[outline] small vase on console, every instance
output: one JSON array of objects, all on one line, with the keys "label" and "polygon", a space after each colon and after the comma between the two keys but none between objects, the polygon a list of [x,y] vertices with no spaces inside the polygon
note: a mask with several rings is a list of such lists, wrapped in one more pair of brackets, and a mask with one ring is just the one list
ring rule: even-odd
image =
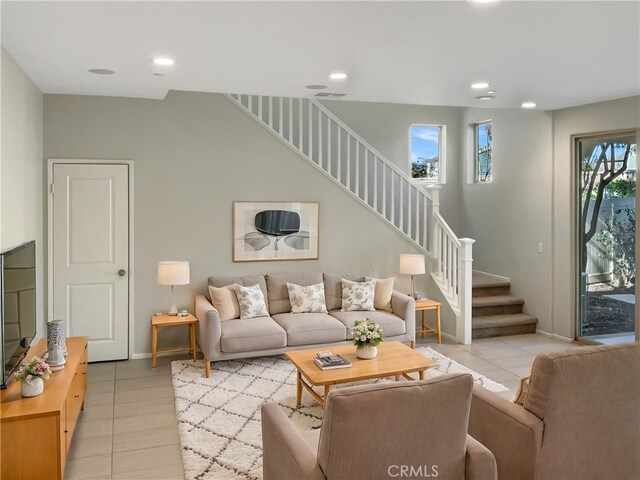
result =
[{"label": "small vase on console", "polygon": [[47,362],[49,364],[52,371],[58,371],[63,369],[66,363],[65,355],[67,355],[66,344],[66,334],[64,322],[63,320],[51,320],[47,322],[47,347],[48,351]]},{"label": "small vase on console", "polygon": [[43,392],[44,388],[44,382],[42,378],[38,377],[34,377],[31,381],[24,381],[21,385],[21,395],[24,397],[33,397],[39,395]]}]

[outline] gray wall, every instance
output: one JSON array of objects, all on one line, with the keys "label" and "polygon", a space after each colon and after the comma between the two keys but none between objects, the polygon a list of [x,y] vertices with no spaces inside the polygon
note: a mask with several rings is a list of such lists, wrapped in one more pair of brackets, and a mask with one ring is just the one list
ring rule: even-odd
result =
[{"label": "gray wall", "polygon": [[43,253],[44,249],[43,224],[43,173],[44,169],[42,161],[43,141],[43,95],[4,48],[1,48],[1,90],[0,94],[1,114],[0,206],[1,211],[0,232],[0,251],[29,240],[36,240],[36,249],[37,331],[37,335],[41,336],[46,331],[43,312],[44,297],[43,282]]},{"label": "gray wall", "polygon": [[553,148],[554,155],[553,174],[553,220],[554,242],[553,275],[552,280],[554,333],[564,337],[573,338],[575,334],[575,272],[572,260],[575,255],[573,197],[572,193],[573,175],[572,136],[635,129],[640,129],[640,97],[636,96],[617,100],[592,104],[554,111]]},{"label": "gray wall", "polygon": [[[152,100],[81,96],[45,95],[44,158],[129,159],[134,161],[135,183],[135,319],[135,354],[150,352],[150,317],[153,312],[167,309],[170,302],[169,288],[156,285],[156,261],[170,259],[189,260],[191,265],[191,286],[175,287],[179,306],[193,310],[194,294],[205,292],[206,276],[295,271],[344,271],[376,268],[381,276],[396,276],[399,253],[418,253],[396,233],[274,137],[220,94],[172,92],[163,100]],[[231,209],[233,200],[294,200],[320,201],[320,260],[314,261],[247,263],[233,264],[231,254]],[[161,346],[186,341],[186,334],[162,331]],[[398,288],[408,292],[408,279],[399,277]],[[420,291],[424,292],[424,278],[420,278]],[[455,332],[455,326],[444,325],[446,329]]]},{"label": "gray wall", "polygon": [[[463,145],[464,168],[461,172],[462,181],[460,214],[462,227],[456,234],[477,240],[473,247],[474,269],[508,277],[512,283],[512,294],[525,298],[525,312],[539,318],[538,329],[551,333],[551,261],[552,133],[552,116],[550,112],[501,109],[467,109],[464,116]],[[473,183],[473,124],[490,119],[494,123],[492,183],[484,184]],[[545,252],[540,255],[537,250],[538,243],[543,243]]]}]

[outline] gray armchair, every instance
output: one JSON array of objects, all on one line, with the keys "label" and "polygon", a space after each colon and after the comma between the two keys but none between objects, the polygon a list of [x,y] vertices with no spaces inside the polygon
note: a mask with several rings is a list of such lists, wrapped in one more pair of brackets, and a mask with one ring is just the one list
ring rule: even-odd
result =
[{"label": "gray armchair", "polygon": [[640,478],[640,343],[611,346],[596,346],[539,355],[533,363],[528,394],[523,406],[517,405],[478,386],[474,389],[469,422],[469,434],[480,441],[494,453],[500,479],[544,480],[601,479],[632,480]]},{"label": "gray armchair", "polygon": [[497,479],[497,469],[492,453],[466,433],[473,383],[471,375],[453,374],[419,382],[403,382],[351,387],[332,391],[329,396],[321,429],[308,432],[299,431],[275,403],[262,405],[263,459],[263,480],[307,480],[417,478],[428,478],[482,480]]}]

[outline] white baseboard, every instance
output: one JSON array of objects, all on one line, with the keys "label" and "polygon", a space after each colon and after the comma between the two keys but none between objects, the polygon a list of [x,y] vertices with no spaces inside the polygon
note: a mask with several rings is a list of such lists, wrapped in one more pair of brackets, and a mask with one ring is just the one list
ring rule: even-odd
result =
[{"label": "white baseboard", "polygon": [[573,339],[556,334],[549,333],[541,330],[536,330],[536,333],[541,335],[559,340],[565,342],[570,343],[574,343]]},{"label": "white baseboard", "polygon": [[504,281],[507,282],[511,283],[511,279],[510,278],[495,274],[478,270],[472,270],[475,272],[483,274],[492,276]]},{"label": "white baseboard", "polygon": [[[146,352],[148,353],[135,353],[131,356],[130,360],[136,360],[141,359],[152,358],[152,353],[150,352]],[[159,357],[165,355],[165,352],[159,351],[157,356]],[[196,348],[196,352],[199,353],[202,351],[198,348]],[[189,353],[185,350],[184,354],[185,354]],[[175,354],[177,352],[171,352]]]},{"label": "white baseboard", "polygon": [[130,359],[133,360],[150,358],[152,357],[152,353],[150,352],[148,353],[134,353],[131,357]]},{"label": "white baseboard", "polygon": [[443,332],[441,332],[441,336],[450,340],[457,344],[461,344],[463,343],[459,342],[456,336]]}]

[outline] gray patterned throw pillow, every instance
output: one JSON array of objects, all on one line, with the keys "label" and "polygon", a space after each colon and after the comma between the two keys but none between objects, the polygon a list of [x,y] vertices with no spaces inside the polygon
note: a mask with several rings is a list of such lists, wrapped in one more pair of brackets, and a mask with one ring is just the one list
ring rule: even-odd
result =
[{"label": "gray patterned throw pillow", "polygon": [[375,310],[374,306],[375,280],[360,282],[349,281],[351,280],[341,279],[342,287],[342,311],[371,311]]},{"label": "gray patterned throw pillow", "polygon": [[322,282],[311,286],[302,286],[290,283],[287,282],[287,286],[289,298],[291,305],[291,313],[327,313],[324,291],[324,285]]},{"label": "gray patterned throw pillow", "polygon": [[266,316],[269,316],[266,306],[264,296],[260,287],[258,284],[250,286],[243,286],[235,284],[234,287],[240,309],[240,319],[247,319]]}]

